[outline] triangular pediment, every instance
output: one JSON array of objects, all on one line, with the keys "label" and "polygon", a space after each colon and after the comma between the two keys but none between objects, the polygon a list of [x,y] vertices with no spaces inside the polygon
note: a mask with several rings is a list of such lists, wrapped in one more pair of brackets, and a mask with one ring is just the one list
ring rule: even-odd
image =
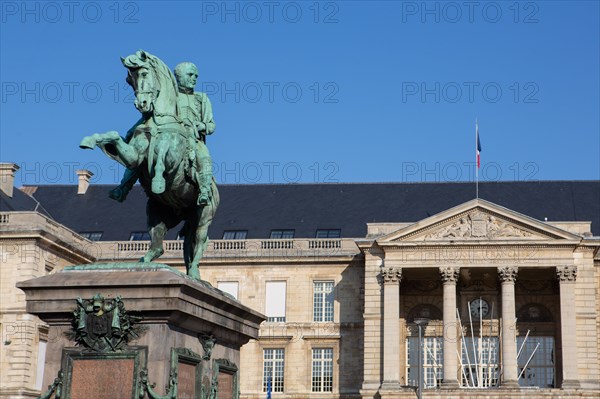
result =
[{"label": "triangular pediment", "polygon": [[401,241],[422,242],[454,242],[485,241],[516,241],[574,240],[579,241],[581,237],[527,216],[484,200],[476,199],[447,210],[389,234],[378,238],[377,243],[383,245]]}]

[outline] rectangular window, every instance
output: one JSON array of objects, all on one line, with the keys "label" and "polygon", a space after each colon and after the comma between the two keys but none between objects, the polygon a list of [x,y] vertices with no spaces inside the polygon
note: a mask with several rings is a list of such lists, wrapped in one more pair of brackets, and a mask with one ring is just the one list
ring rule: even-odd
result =
[{"label": "rectangular window", "polygon": [[295,234],[295,230],[271,230],[270,237],[272,239],[293,239]]},{"label": "rectangular window", "polygon": [[469,337],[465,337],[462,341],[461,346],[462,358],[461,383],[463,387],[480,388],[497,387],[499,380],[499,342],[498,337],[484,337],[481,339],[476,336],[474,340]]},{"label": "rectangular window", "polygon": [[247,236],[247,230],[231,230],[229,231],[224,231],[222,239],[227,240],[245,240]]},{"label": "rectangular window", "polygon": [[236,299],[238,299],[238,282],[218,282],[217,284],[217,288],[231,295]]},{"label": "rectangular window", "polygon": [[286,281],[271,281],[266,283],[266,307],[265,311],[267,318],[267,322],[286,322]]},{"label": "rectangular window", "polygon": [[[424,389],[439,388],[443,378],[443,337],[422,337],[422,361]],[[418,337],[408,337],[406,343],[407,363],[406,377],[409,385],[418,386],[418,351],[419,346]]]},{"label": "rectangular window", "polygon": [[313,289],[313,321],[318,322],[333,322],[334,296],[334,281],[321,281],[319,282],[314,282]]},{"label": "rectangular window", "polygon": [[92,241],[99,241],[101,238],[103,233],[101,232],[80,232],[79,234],[83,237],[88,239]]},{"label": "rectangular window", "polygon": [[339,229],[318,229],[316,232],[316,238],[340,238],[341,236],[341,230]]},{"label": "rectangular window", "polygon": [[333,392],[333,348],[324,348],[322,349],[312,349],[312,392]]},{"label": "rectangular window", "polygon": [[130,236],[130,241],[141,241],[150,240],[150,236],[148,232],[143,231],[139,231],[137,232],[132,232]]},{"label": "rectangular window", "polygon": [[551,388],[555,387],[554,376],[554,366],[555,362],[554,355],[554,337],[550,336],[529,336],[523,346],[524,337],[520,336],[517,339],[517,348],[522,348],[521,352],[518,358],[518,372],[520,377],[518,381],[520,386],[528,387]]},{"label": "rectangular window", "polygon": [[284,349],[264,349],[263,356],[264,365],[263,370],[263,392],[267,392],[269,384],[272,392],[284,392]]}]

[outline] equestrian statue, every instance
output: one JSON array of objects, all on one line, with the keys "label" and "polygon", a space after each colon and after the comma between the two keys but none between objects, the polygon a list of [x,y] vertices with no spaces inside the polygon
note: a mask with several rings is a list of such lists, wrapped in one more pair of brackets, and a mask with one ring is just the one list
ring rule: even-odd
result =
[{"label": "equestrian statue", "polygon": [[139,121],[129,130],[124,139],[115,131],[83,137],[80,148],[92,149],[97,145],[106,155],[127,167],[120,185],[109,193],[110,198],[123,202],[138,178],[148,197],[147,208],[147,223],[151,240],[149,249],[139,262],[150,262],[164,254],[163,241],[166,231],[185,221],[180,234],[184,239],[184,257],[187,273],[190,277],[200,280],[199,263],[208,244],[208,229],[219,203],[219,194],[212,172],[212,162],[206,143],[206,136],[212,134],[215,129],[211,103],[205,93],[193,92],[199,74],[196,66],[189,62],[180,63],[175,69],[175,75],[158,57],[142,50],[120,60],[128,71],[127,80],[135,92],[135,106],[142,115]]}]

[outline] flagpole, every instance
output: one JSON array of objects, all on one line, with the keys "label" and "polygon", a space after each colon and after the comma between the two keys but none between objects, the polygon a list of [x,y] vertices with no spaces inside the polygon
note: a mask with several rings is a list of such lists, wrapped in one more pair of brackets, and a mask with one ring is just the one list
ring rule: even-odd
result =
[{"label": "flagpole", "polygon": [[478,126],[477,117],[476,120],[476,129],[475,142],[476,166],[476,199],[478,199],[478,171],[479,167],[478,160]]}]

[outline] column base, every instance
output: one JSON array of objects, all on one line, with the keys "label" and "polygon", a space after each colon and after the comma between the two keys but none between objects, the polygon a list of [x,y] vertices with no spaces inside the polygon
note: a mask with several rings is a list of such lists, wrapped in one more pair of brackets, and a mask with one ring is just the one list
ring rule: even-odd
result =
[{"label": "column base", "polygon": [[577,380],[564,380],[561,385],[561,389],[575,389],[580,388],[580,382]]},{"label": "column base", "polygon": [[367,391],[377,391],[381,385],[381,382],[379,381],[364,381],[362,385],[361,392],[362,390]]},{"label": "column base", "polygon": [[457,380],[452,380],[448,381],[443,381],[440,387],[442,389],[459,389],[460,387],[460,386]]},{"label": "column base", "polygon": [[520,389],[520,387],[517,381],[508,380],[501,383],[500,386],[501,389]]}]

